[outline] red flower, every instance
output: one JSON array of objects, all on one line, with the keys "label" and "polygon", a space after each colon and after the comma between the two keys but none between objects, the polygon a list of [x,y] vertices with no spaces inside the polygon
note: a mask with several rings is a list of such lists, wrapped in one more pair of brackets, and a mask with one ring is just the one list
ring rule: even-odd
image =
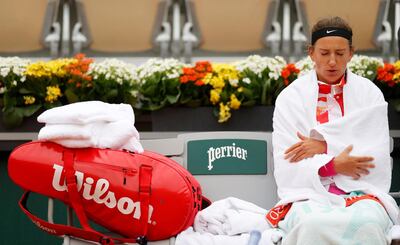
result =
[{"label": "red flower", "polygon": [[285,70],[284,68],[281,72],[281,76],[285,79],[287,79],[290,75],[290,70],[289,70],[285,68]]},{"label": "red flower", "polygon": [[197,80],[194,84],[197,86],[203,86],[204,84],[205,83],[201,80]]},{"label": "red flower", "polygon": [[184,84],[185,83],[191,82],[195,84],[197,86],[203,86],[204,84],[205,83],[201,80],[206,76],[206,74],[212,71],[212,67],[210,63],[207,61],[201,61],[196,63],[194,67],[186,67],[182,68],[182,73],[183,73],[180,78],[180,82]]},{"label": "red flower", "polygon": [[281,75],[283,79],[283,83],[284,83],[286,87],[290,82],[294,80],[300,72],[300,70],[296,68],[294,64],[289,64],[281,71]]},{"label": "red flower", "polygon": [[393,79],[394,74],[396,74],[396,69],[394,65],[386,63],[383,67],[379,67],[377,70],[377,80],[382,81],[380,82],[386,83],[389,87],[393,87],[396,83]]},{"label": "red flower", "polygon": [[85,74],[87,73],[89,69],[89,65],[93,62],[93,59],[86,58],[84,54],[80,53],[74,56],[74,58],[78,61],[77,62],[70,64],[65,68],[67,72],[71,75],[71,77],[68,81],[68,83],[76,83],[76,87],[81,87],[81,83],[87,81],[91,81],[92,77]]},{"label": "red flower", "polygon": [[189,81],[188,76],[183,75],[183,76],[180,77],[180,82],[183,83],[187,83]]}]

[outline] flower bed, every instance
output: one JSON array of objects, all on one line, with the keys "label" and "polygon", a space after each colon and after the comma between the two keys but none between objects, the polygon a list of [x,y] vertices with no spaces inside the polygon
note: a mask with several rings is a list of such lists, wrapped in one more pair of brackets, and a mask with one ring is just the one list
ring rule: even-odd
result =
[{"label": "flower bed", "polygon": [[[303,75],[313,67],[312,61],[308,57],[294,64],[288,64],[282,57],[262,57],[254,55],[239,61],[227,64],[212,64],[207,61],[199,62],[193,65],[183,63],[175,59],[150,59],[145,63],[139,66],[135,66],[116,59],[107,59],[102,62],[96,62],[92,59],[86,58],[82,53],[73,58],[52,60],[47,62],[34,62],[16,57],[0,58],[0,100],[3,113],[3,122],[8,127],[14,127],[20,125],[25,117],[29,117],[38,111],[78,101],[97,100],[112,103],[129,103],[135,110],[152,111],[167,107],[183,106],[187,107],[210,106],[219,123],[227,122],[232,117],[232,112],[241,108],[259,105],[273,105],[276,98],[283,88],[288,85],[299,76]],[[348,65],[350,70],[373,81],[383,92],[386,99],[392,103],[396,110],[400,112],[400,60],[393,64],[384,64],[381,59],[355,55]]]}]

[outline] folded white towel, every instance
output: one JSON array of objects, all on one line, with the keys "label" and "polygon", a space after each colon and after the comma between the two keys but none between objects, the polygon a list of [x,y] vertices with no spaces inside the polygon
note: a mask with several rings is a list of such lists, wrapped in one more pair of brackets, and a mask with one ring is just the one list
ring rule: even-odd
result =
[{"label": "folded white towel", "polygon": [[400,225],[394,225],[391,229],[390,234],[391,232],[391,238],[394,239],[400,239]]},{"label": "folded white towel", "polygon": [[143,148],[139,141],[140,137],[139,133],[134,125],[134,114],[131,106],[126,104],[110,104],[98,101],[90,101],[86,102],[80,102],[51,109],[44,112],[38,117],[38,122],[44,122],[47,124],[39,131],[38,140],[46,140],[55,142],[69,148],[84,148],[88,147],[126,150],[138,153],[143,152]]},{"label": "folded white towel", "polygon": [[[217,235],[209,233],[205,233],[195,232],[191,226],[185,230],[177,235],[175,245],[228,245],[249,245],[249,233],[244,233],[236,235]],[[281,240],[284,234],[282,230],[273,228],[270,228],[264,231],[261,231],[261,238],[258,244],[261,245],[277,245]]]},{"label": "folded white towel", "polygon": [[53,124],[47,125],[40,130],[38,137],[39,140],[49,140],[70,148],[78,148],[95,147],[99,148],[122,149],[139,153],[143,152],[143,148],[139,142],[140,135],[132,123],[126,120],[107,123],[102,122],[100,123],[93,123],[84,125],[70,124]]},{"label": "folded white towel", "polygon": [[270,226],[265,217],[268,211],[252,203],[232,197],[231,197],[214,202],[208,207],[197,214],[194,223],[194,230],[201,233],[205,233],[205,232],[217,235],[234,235],[243,233],[247,233],[253,230],[263,231],[271,227]]},{"label": "folded white towel", "polygon": [[126,150],[132,152],[138,153],[142,153],[144,150],[142,146],[138,140],[136,138],[132,137],[127,143],[119,147],[114,147],[112,148],[105,145],[99,144],[94,143],[92,140],[88,139],[79,140],[63,139],[49,140],[51,141],[69,148],[85,148],[92,147],[106,149],[108,148],[118,150]]},{"label": "folded white towel", "polygon": [[194,232],[192,227],[190,227],[178,235],[175,242],[175,245],[206,245],[204,244],[211,245],[247,245],[249,238],[249,234],[246,233],[244,234],[232,236],[226,235],[216,235],[209,233],[204,233]]},{"label": "folded white towel", "polygon": [[131,106],[127,104],[111,104],[99,101],[87,101],[85,102],[80,102],[74,103],[59,107],[56,107],[45,111],[37,118],[38,122],[42,123],[51,124],[86,124],[96,122],[113,122],[121,120],[128,120],[133,124],[135,123],[135,119],[133,110]]},{"label": "folded white towel", "polygon": [[46,124],[45,127],[41,128],[39,132],[38,138],[50,140],[51,139],[74,139],[78,140],[83,139],[98,138],[99,136],[106,137],[113,137],[117,138],[134,136],[135,138],[140,139],[140,135],[132,123],[126,120],[108,123],[100,122],[101,123],[82,124]]}]

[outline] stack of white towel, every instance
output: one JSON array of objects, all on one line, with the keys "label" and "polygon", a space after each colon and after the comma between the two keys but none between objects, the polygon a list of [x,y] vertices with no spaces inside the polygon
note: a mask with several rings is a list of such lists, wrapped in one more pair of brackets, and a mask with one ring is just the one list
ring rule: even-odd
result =
[{"label": "stack of white towel", "polygon": [[141,137],[134,125],[135,121],[135,117],[132,107],[127,104],[110,104],[99,101],[89,101],[85,102],[80,102],[50,109],[42,113],[37,119],[39,123],[45,123],[45,126],[40,130],[38,139],[51,141],[70,148],[84,148],[88,147],[105,148],[124,150],[139,153],[143,152],[143,148],[139,141]]},{"label": "stack of white towel", "polygon": [[260,235],[259,240],[256,244],[263,245],[277,245],[281,240],[283,233],[280,229],[271,228],[265,217],[268,211],[252,203],[233,197],[227,198],[214,202],[207,208],[197,213],[193,226],[188,228],[179,234],[176,239],[175,245],[201,245],[205,244],[220,245],[247,245],[252,244],[250,234],[256,230]]}]

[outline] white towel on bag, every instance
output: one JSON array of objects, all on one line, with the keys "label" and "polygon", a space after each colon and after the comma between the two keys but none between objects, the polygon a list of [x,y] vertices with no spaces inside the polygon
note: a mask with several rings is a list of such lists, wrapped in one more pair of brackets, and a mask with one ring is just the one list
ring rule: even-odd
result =
[{"label": "white towel on bag", "polygon": [[57,107],[47,110],[38,116],[37,120],[41,123],[52,124],[86,124],[102,122],[113,122],[123,120],[127,120],[135,124],[135,118],[133,110],[131,106],[127,104],[111,104],[99,101],[86,101],[84,102],[80,102],[74,103],[59,107]]},{"label": "white towel on bag", "polygon": [[38,121],[47,124],[39,131],[38,140],[46,140],[54,142],[70,148],[81,148],[92,147],[105,149],[105,148],[121,150],[126,150],[139,153],[143,152],[143,148],[140,143],[140,135],[134,125],[134,113],[131,106],[126,104],[110,104],[98,101],[90,101],[86,102],[80,102],[51,109],[44,112],[38,117]]}]

